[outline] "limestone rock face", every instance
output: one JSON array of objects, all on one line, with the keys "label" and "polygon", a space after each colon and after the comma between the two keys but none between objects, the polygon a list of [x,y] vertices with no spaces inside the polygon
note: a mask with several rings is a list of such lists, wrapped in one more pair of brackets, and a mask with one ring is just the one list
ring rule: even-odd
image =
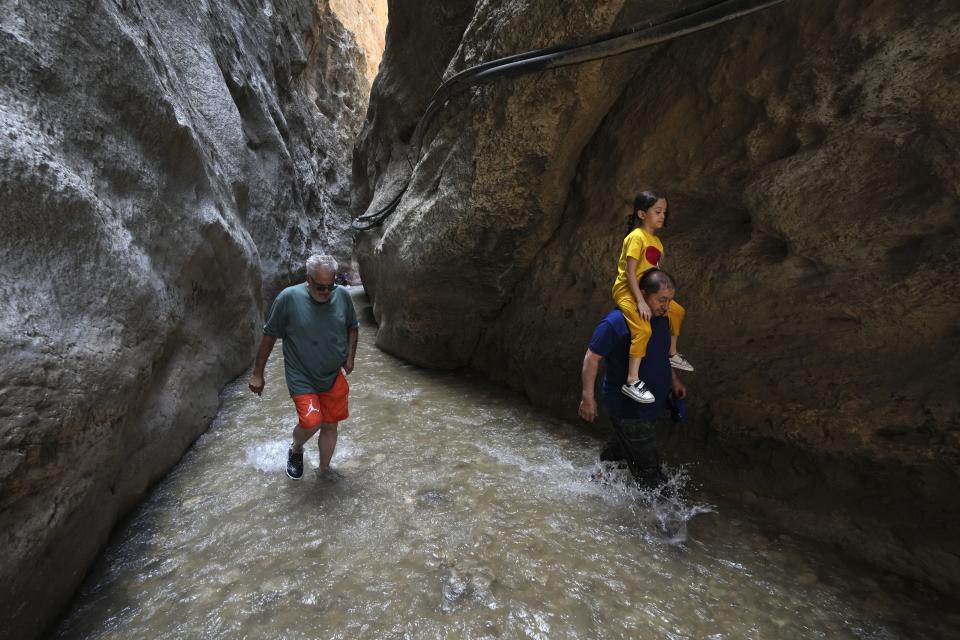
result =
[{"label": "limestone rock face", "polygon": [[364,75],[371,83],[376,75],[382,56],[385,43],[385,31],[388,19],[387,0],[330,0],[330,8],[339,20],[353,35],[364,54]]},{"label": "limestone rock face", "polygon": [[265,303],[297,271],[308,253],[323,248],[349,262],[349,161],[353,137],[362,121],[369,86],[363,76],[364,54],[322,0],[207,2],[156,0],[22,2],[0,2],[0,272],[3,301],[0,339],[0,601],[1,637],[21,638],[36,635],[68,599],[114,525],[177,460],[215,414],[219,388],[249,365]]},{"label": "limestone rock face", "polygon": [[[377,341],[382,348],[425,366],[477,368],[563,416],[576,419],[580,363],[594,325],[612,306],[610,291],[633,195],[648,186],[668,192],[671,211],[663,267],[679,279],[678,300],[688,309],[680,347],[698,368],[686,377],[694,423],[664,436],[675,458],[698,460],[698,472],[716,491],[739,499],[787,526],[944,589],[960,587],[960,477],[960,321],[960,77],[956,73],[960,20],[953,2],[931,2],[920,12],[903,0],[789,3],[733,23],[625,56],[478,87],[452,100],[431,127],[418,159],[405,138],[440,78],[500,56],[600,34],[658,14],[667,3],[573,2],[557,6],[518,0],[467,7],[435,38],[394,24],[445,9],[449,3],[392,4],[387,46],[355,164],[354,210],[359,214],[388,202],[409,175],[412,186],[384,227],[361,236],[358,261],[380,325]],[[416,67],[402,63],[415,49],[424,61]]]}]

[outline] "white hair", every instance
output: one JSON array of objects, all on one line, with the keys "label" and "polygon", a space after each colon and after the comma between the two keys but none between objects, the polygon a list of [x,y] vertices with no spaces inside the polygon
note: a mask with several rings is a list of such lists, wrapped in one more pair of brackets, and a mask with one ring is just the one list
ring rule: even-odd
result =
[{"label": "white hair", "polygon": [[335,275],[338,270],[338,263],[333,257],[325,254],[313,254],[306,259],[306,273],[312,276],[321,271],[326,271]]}]

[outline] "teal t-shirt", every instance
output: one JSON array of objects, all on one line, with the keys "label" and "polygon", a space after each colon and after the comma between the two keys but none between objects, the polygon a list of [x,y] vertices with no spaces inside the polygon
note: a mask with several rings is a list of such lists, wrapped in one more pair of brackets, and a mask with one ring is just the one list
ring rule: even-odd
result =
[{"label": "teal t-shirt", "polygon": [[286,381],[290,395],[325,392],[331,388],[348,354],[348,330],[359,326],[350,294],[342,286],[335,288],[327,302],[319,303],[311,297],[304,283],[285,288],[274,300],[263,329],[265,334],[282,339]]}]

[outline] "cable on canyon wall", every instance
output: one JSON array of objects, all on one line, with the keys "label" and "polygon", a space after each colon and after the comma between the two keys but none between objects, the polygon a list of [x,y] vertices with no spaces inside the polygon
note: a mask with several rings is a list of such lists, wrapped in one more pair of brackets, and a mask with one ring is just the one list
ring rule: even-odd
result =
[{"label": "cable on canyon wall", "polygon": [[[695,33],[779,4],[785,0],[715,0],[710,2],[701,2],[647,23],[641,23],[620,31],[603,34],[585,42],[560,45],[509,56],[471,67],[452,76],[438,87],[419,120],[411,140],[411,147],[419,159],[423,138],[435,115],[457,94],[470,87],[487,84],[499,79],[520,76],[620,55]],[[409,178],[390,202],[374,212],[362,214],[352,222],[352,228],[361,231],[368,230],[380,225],[396,209],[409,185]]]}]

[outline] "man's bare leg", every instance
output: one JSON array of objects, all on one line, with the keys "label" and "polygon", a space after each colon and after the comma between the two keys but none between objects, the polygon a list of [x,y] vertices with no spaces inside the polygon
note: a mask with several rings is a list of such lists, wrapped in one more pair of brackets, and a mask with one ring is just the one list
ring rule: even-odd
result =
[{"label": "man's bare leg", "polygon": [[291,448],[294,451],[298,453],[302,452],[303,446],[319,429],[323,427],[323,425],[310,429],[303,428],[298,424],[293,431],[293,442]]},{"label": "man's bare leg", "polygon": [[320,430],[320,435],[318,439],[318,444],[320,456],[320,472],[323,473],[329,470],[332,457],[336,446],[338,434],[338,423],[322,423],[319,428]]}]

